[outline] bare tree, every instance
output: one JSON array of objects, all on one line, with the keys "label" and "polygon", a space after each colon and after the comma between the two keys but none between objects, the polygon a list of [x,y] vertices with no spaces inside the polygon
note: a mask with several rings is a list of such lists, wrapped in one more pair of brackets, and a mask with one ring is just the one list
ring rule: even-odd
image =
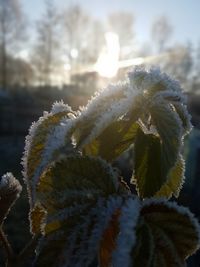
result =
[{"label": "bare tree", "polygon": [[60,22],[60,17],[54,4],[53,0],[46,0],[45,5],[45,11],[41,19],[37,21],[36,27],[37,31],[37,38],[36,43],[33,50],[32,60],[37,72],[38,72],[39,79],[42,84],[49,85],[52,83],[52,74],[56,67],[58,61],[58,57],[60,44],[59,40],[60,40],[59,32]]},{"label": "bare tree", "polygon": [[1,71],[0,76],[1,80],[1,84],[4,90],[7,88],[8,82],[8,54],[13,52],[11,51],[15,50],[17,50],[17,46],[23,41],[24,41],[26,25],[25,20],[26,22],[25,17],[22,10],[19,0],[0,0],[0,59]]},{"label": "bare tree", "polygon": [[101,50],[105,43],[105,29],[104,25],[101,21],[95,20],[94,19],[90,25],[88,35],[88,51],[87,55],[89,63],[95,63]]},{"label": "bare tree", "polygon": [[9,69],[11,73],[12,77],[12,78],[11,82],[13,86],[17,86],[29,88],[28,87],[32,84],[33,80],[33,75],[34,75],[32,67],[30,63],[20,58],[16,58],[18,59],[11,59],[10,61],[11,65]]},{"label": "bare tree", "polygon": [[62,15],[63,19],[63,24],[64,42],[63,52],[66,56],[66,58],[72,69],[72,72],[78,70],[80,66],[92,63],[97,59],[100,50],[104,39],[104,33],[102,24],[98,21],[96,21],[90,16],[88,14],[83,8],[78,5],[71,5],[65,10]]},{"label": "bare tree", "polygon": [[195,71],[194,76],[195,74],[197,81],[198,79],[198,83],[200,83],[200,41],[199,41],[196,48],[195,53]]},{"label": "bare tree", "polygon": [[166,48],[169,41],[173,31],[173,29],[168,19],[164,16],[159,16],[154,22],[152,26],[152,38],[154,43],[156,44],[158,52],[160,53],[167,49]]},{"label": "bare tree", "polygon": [[134,34],[133,30],[134,24],[134,16],[132,13],[126,12],[116,12],[111,14],[110,14],[108,18],[108,26],[109,30],[117,34],[119,38],[119,42],[121,50],[121,55],[119,56],[123,57],[126,56],[128,50],[129,51],[131,52],[133,49],[132,49],[134,38]]},{"label": "bare tree", "polygon": [[168,54],[163,62],[163,67],[165,71],[172,75],[181,82],[181,83],[186,90],[190,90],[190,89],[192,82],[191,80],[193,75],[193,71],[194,63],[192,54],[193,52],[193,48],[191,43],[188,43],[184,45],[174,45],[174,47],[168,50]]}]

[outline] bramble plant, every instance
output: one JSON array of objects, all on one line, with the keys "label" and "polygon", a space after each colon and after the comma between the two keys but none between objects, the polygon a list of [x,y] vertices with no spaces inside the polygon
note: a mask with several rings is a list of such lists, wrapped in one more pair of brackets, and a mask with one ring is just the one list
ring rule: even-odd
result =
[{"label": "bramble plant", "polygon": [[[174,202],[168,200],[173,196],[178,197],[181,188],[184,181],[184,160],[182,155],[183,137],[191,130],[190,117],[187,111],[185,100],[178,83],[155,67],[147,71],[140,67],[128,73],[127,79],[123,82],[109,86],[96,94],[89,102],[86,107],[76,112],[62,102],[55,102],[50,113],[46,112],[38,121],[31,126],[29,134],[26,139],[26,145],[23,159],[24,173],[24,179],[28,190],[30,205],[30,226],[33,239],[18,256],[14,254],[3,231],[2,226],[10,207],[22,191],[19,183],[9,172],[0,179],[0,204],[1,238],[3,246],[7,254],[7,266],[87,267],[92,266],[108,267],[181,267],[186,266],[185,260],[199,248],[200,240],[200,234],[198,222],[187,208],[179,206]],[[133,173],[130,183],[135,185],[137,195],[133,194],[130,189],[112,163],[131,147],[134,151],[134,166]]]}]

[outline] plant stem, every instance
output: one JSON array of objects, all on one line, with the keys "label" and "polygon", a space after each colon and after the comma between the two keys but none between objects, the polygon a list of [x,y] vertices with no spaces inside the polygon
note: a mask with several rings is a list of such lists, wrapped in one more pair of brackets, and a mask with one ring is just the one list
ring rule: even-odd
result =
[{"label": "plant stem", "polygon": [[6,256],[7,260],[7,262],[6,267],[17,266],[19,265],[17,264],[22,264],[18,266],[22,266],[27,261],[28,261],[33,254],[36,247],[38,241],[39,235],[34,236],[30,241],[24,248],[20,253],[19,255],[15,255],[11,246],[1,226],[0,229],[0,242],[2,243],[2,247]]},{"label": "plant stem", "polygon": [[8,262],[9,262],[10,260],[11,262],[14,257],[13,249],[12,248],[7,238],[7,237],[4,232],[2,228],[2,225],[0,228],[0,240],[2,244],[3,249],[7,258]]},{"label": "plant stem", "polygon": [[33,237],[20,253],[18,256],[18,260],[21,262],[23,262],[30,257],[31,257],[35,250],[38,240],[40,235],[37,235],[33,236]]}]

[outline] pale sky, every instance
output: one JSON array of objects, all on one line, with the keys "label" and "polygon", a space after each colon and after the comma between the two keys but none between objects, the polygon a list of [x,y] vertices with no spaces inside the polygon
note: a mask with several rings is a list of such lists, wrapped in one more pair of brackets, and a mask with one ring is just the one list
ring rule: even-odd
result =
[{"label": "pale sky", "polygon": [[[114,11],[125,11],[132,12],[135,17],[135,32],[138,42],[149,42],[151,25],[155,18],[161,15],[166,15],[171,22],[174,28],[173,41],[179,43],[184,43],[191,40],[195,45],[200,39],[200,0],[75,0],[55,0],[56,5],[61,8],[68,5],[78,3],[93,16],[98,18],[103,19],[110,13]],[[41,15],[44,9],[44,0],[22,0],[22,2],[24,9],[31,21],[38,19]]]}]

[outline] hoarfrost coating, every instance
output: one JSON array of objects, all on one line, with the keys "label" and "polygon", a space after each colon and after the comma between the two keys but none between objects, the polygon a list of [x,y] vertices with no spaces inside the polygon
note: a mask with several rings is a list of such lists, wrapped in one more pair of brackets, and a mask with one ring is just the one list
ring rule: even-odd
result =
[{"label": "hoarfrost coating", "polygon": [[190,211],[188,208],[181,206],[179,206],[176,202],[172,201],[166,201],[166,199],[161,197],[162,198],[152,198],[154,197],[147,199],[142,203],[142,207],[145,207],[153,205],[158,205],[163,204],[167,206],[169,208],[174,210],[183,215],[187,216],[190,220],[193,226],[194,224],[195,228],[198,238],[199,248],[200,246],[200,228],[199,223],[198,221]]},{"label": "hoarfrost coating", "polygon": [[67,104],[64,104],[63,100],[59,101],[56,101],[52,106],[51,113],[54,114],[61,112],[68,111],[68,112],[72,112],[72,111],[71,107]]},{"label": "hoarfrost coating", "polygon": [[1,177],[0,182],[0,190],[2,190],[6,189],[11,190],[15,188],[15,189],[18,193],[19,195],[22,190],[22,188],[18,180],[14,177],[12,173],[9,172],[5,174]]},{"label": "hoarfrost coating", "polygon": [[131,257],[131,252],[136,243],[136,228],[140,212],[141,206],[139,199],[135,198],[132,197],[127,199],[124,206],[122,207],[121,214],[119,221],[120,225],[120,232],[117,239],[117,243],[115,251],[113,252],[112,259],[113,266],[118,267],[120,267],[125,266],[130,267],[132,262]]}]

